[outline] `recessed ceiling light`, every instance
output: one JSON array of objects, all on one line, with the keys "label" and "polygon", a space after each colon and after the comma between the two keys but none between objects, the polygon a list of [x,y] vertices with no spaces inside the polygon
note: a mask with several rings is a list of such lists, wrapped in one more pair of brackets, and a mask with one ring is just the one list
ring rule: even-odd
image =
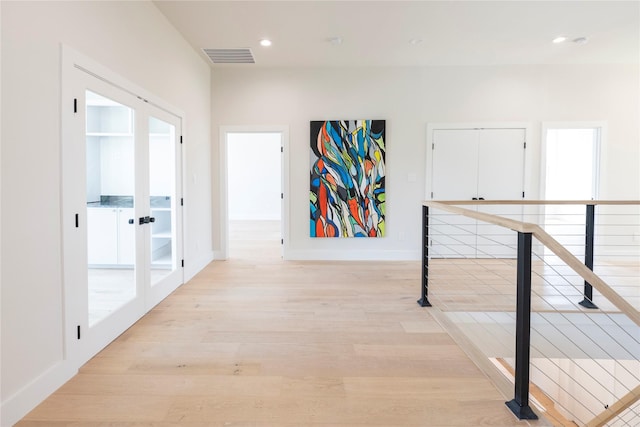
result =
[{"label": "recessed ceiling light", "polygon": [[588,42],[588,38],[583,36],[573,39],[572,41],[577,44],[585,44]]},{"label": "recessed ceiling light", "polygon": [[552,43],[559,44],[557,43],[561,43],[567,40],[567,37],[565,36],[558,36],[552,40]]},{"label": "recessed ceiling light", "polygon": [[264,39],[260,40],[260,45],[264,47],[267,47],[272,45],[272,42],[268,39]]},{"label": "recessed ceiling light", "polygon": [[342,44],[343,40],[341,37],[331,37],[326,40],[333,45],[338,45]]},{"label": "recessed ceiling light", "polygon": [[423,42],[423,40],[419,38],[412,38],[409,42],[409,44],[413,45],[417,45]]}]

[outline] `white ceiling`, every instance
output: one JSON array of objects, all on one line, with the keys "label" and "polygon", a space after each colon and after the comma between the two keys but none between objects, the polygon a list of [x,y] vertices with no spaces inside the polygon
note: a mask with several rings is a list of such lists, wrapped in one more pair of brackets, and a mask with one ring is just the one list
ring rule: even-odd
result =
[{"label": "white ceiling", "polygon": [[[343,66],[395,66],[608,63],[638,63],[640,55],[640,2],[634,1],[329,1],[174,1],[156,0],[155,5],[198,52],[205,48],[250,48],[257,64],[219,64],[212,67]],[[552,44],[551,40],[560,34],[570,38],[589,37],[586,44],[572,43]],[[267,48],[258,45],[261,38],[270,38],[274,44]],[[342,37],[343,43],[338,45],[328,42],[331,37]],[[422,40],[417,44],[409,44],[412,39]]]}]

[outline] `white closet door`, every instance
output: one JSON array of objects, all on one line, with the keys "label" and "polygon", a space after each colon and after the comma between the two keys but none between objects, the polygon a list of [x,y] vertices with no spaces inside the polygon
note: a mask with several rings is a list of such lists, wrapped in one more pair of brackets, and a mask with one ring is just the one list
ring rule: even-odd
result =
[{"label": "white closet door", "polygon": [[[471,200],[475,198],[489,200],[522,200],[524,172],[524,153],[525,129],[485,128],[479,129],[437,129],[433,131],[432,162],[432,200]],[[430,227],[431,257],[450,257],[511,258],[515,256],[517,237],[516,232],[457,215],[437,216],[442,213],[437,211],[432,212]],[[522,206],[489,206],[478,207],[483,212],[502,215],[521,221]]]},{"label": "white closet door", "polygon": [[[477,196],[478,136],[477,130],[470,129],[434,130],[433,136],[432,179],[432,200],[470,200]],[[431,213],[429,231],[431,244],[430,251],[431,258],[447,258],[474,257],[476,252],[476,221],[459,215],[450,215],[434,209]]]},{"label": "white closet door", "polygon": [[[478,146],[478,197],[487,200],[521,200],[523,196],[525,129],[483,129],[479,131]],[[485,223],[479,221],[478,226],[477,253],[478,258],[512,258],[516,256],[517,240],[517,233],[511,230]],[[522,220],[522,205],[506,205],[491,205],[479,207],[479,211],[498,215],[520,221]]]},{"label": "white closet door", "polygon": [[478,155],[478,174],[477,179],[478,197],[482,197],[488,200],[518,200],[522,198],[523,185],[525,129],[483,129],[477,133],[479,146]]},{"label": "white closet door", "polygon": [[477,196],[478,164],[478,131],[473,129],[450,129],[445,130],[434,130],[433,137],[432,175],[433,179],[432,196],[433,200],[470,200]]}]

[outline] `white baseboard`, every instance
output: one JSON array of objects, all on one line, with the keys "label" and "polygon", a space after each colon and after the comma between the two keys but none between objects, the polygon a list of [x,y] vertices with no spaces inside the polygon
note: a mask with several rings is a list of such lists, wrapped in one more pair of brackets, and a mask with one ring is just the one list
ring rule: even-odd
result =
[{"label": "white baseboard", "polygon": [[209,251],[195,260],[185,260],[184,281],[186,283],[211,262],[214,258],[214,251]]},{"label": "white baseboard", "polygon": [[0,426],[11,426],[15,424],[55,391],[63,385],[77,373],[78,369],[71,366],[71,362],[67,361],[61,361],[43,373],[10,397],[6,398],[2,401],[0,412],[1,413]]},{"label": "white baseboard", "polygon": [[318,250],[293,250],[289,249],[286,253],[286,260],[293,260],[328,261],[417,261],[421,259],[421,253],[417,250],[413,251],[397,250],[380,251],[342,250],[328,249]]}]

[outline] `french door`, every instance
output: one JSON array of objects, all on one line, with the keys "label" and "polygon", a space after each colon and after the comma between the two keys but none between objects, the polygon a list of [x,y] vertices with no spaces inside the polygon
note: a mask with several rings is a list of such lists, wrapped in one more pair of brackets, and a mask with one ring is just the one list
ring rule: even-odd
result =
[{"label": "french door", "polygon": [[67,339],[69,356],[83,363],[103,348],[183,282],[182,261],[181,163],[181,118],[77,66],[72,72],[73,112],[64,123],[68,128],[63,144],[64,263]]}]

